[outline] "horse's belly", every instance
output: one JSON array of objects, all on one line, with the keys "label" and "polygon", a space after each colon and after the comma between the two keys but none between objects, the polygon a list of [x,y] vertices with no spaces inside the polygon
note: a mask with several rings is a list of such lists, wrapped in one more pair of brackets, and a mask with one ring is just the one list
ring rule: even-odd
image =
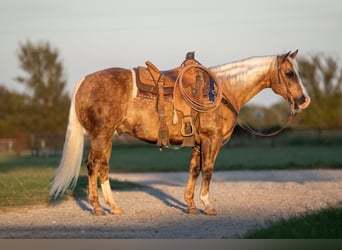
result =
[{"label": "horse's belly", "polygon": [[[128,117],[118,126],[116,130],[118,134],[125,133],[129,134],[133,136],[138,139],[152,143],[157,143],[158,139],[160,124],[158,113],[155,111],[155,107],[149,109],[148,105],[140,105],[146,108],[142,109],[137,109],[133,112],[128,112]],[[168,112],[166,109],[166,118],[167,126],[169,130],[169,136],[171,144],[182,144],[183,138],[180,133],[180,124],[172,125],[172,116],[173,112]]]}]

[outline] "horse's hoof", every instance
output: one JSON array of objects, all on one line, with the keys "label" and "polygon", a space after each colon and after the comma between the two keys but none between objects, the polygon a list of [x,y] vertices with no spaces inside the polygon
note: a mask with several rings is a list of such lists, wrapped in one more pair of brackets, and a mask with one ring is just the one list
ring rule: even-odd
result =
[{"label": "horse's hoof", "polygon": [[217,213],[215,209],[213,208],[208,208],[204,210],[204,213],[207,215],[217,215]]},{"label": "horse's hoof", "polygon": [[105,211],[101,208],[97,208],[99,209],[94,209],[93,212],[93,214],[97,216],[101,216],[106,215]]},{"label": "horse's hoof", "polygon": [[116,215],[120,215],[124,213],[122,209],[121,211],[121,208],[116,208],[111,210],[111,214]]},{"label": "horse's hoof", "polygon": [[189,214],[200,214],[199,210],[196,208],[188,208],[187,211]]}]

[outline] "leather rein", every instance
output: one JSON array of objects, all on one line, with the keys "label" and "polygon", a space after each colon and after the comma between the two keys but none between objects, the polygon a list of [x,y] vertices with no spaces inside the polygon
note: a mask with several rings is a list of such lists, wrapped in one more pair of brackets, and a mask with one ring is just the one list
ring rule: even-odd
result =
[{"label": "leather rein", "polygon": [[262,133],[257,131],[246,123],[243,123],[237,116],[237,122],[241,128],[245,129],[246,130],[252,134],[259,136],[266,137],[270,137],[276,135],[282,131],[286,128],[287,128],[290,123],[291,123],[297,112],[298,111],[292,110],[291,111],[291,112],[286,123],[277,130],[273,132],[267,133]]}]

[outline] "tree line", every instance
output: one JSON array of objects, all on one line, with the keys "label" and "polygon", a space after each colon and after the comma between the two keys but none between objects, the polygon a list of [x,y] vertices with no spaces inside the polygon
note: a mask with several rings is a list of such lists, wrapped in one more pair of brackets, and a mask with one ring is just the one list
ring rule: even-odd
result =
[{"label": "tree line", "polygon": [[[20,93],[14,90],[7,89],[4,85],[0,83],[0,136],[7,136],[19,133],[58,132],[64,132],[66,128],[70,103],[70,98],[65,89],[67,80],[64,72],[64,68],[57,49],[52,47],[48,42],[41,42],[34,44],[27,40],[25,43],[19,44],[18,57],[20,68],[26,73],[15,78],[18,83],[25,86],[26,93]],[[292,125],[296,126],[314,128],[342,128],[342,70],[337,59],[332,56],[327,56],[321,52],[297,58],[301,78],[312,100],[309,108],[299,114]],[[241,116],[246,122],[254,126],[269,127],[280,126],[288,117],[288,107],[282,102],[267,108],[249,105],[242,111]]]},{"label": "tree line", "polygon": [[25,86],[25,93],[9,90],[0,84],[0,135],[11,135],[19,133],[56,132],[64,132],[67,124],[68,111],[70,104],[70,98],[65,90],[66,82],[66,78],[62,62],[57,49],[51,47],[48,42],[42,42],[34,44],[29,41],[19,45],[18,56],[20,68],[26,73],[15,78],[18,83]]}]

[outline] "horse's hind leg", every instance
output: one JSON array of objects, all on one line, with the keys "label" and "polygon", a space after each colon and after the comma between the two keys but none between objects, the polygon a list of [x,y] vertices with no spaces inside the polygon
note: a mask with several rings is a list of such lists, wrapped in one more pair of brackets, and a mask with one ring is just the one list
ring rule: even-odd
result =
[{"label": "horse's hind leg", "polygon": [[122,213],[121,209],[117,205],[114,200],[111,189],[108,176],[109,166],[108,164],[111,151],[112,141],[112,137],[110,136],[104,137],[106,139],[100,139],[100,137],[92,139],[88,156],[87,160],[88,176],[88,183],[89,181],[88,190],[89,201],[94,208],[94,215],[103,215],[105,214],[103,209],[99,202],[98,195],[98,188],[97,177],[99,177],[104,197],[105,202],[111,207],[111,212],[114,214],[118,214]]},{"label": "horse's hind leg", "polygon": [[116,203],[113,196],[108,175],[109,173],[109,160],[111,152],[112,146],[112,141],[111,139],[108,147],[106,151],[106,164],[104,165],[100,169],[99,173],[99,177],[104,198],[105,202],[111,207],[111,213],[114,214],[122,214],[123,212],[120,208]]},{"label": "horse's hind leg", "polygon": [[102,207],[99,202],[98,195],[98,184],[97,179],[99,170],[102,164],[96,155],[96,154],[91,148],[90,150],[87,159],[88,179],[88,198],[90,203],[93,207],[93,211],[95,215],[104,215],[105,213]]}]

